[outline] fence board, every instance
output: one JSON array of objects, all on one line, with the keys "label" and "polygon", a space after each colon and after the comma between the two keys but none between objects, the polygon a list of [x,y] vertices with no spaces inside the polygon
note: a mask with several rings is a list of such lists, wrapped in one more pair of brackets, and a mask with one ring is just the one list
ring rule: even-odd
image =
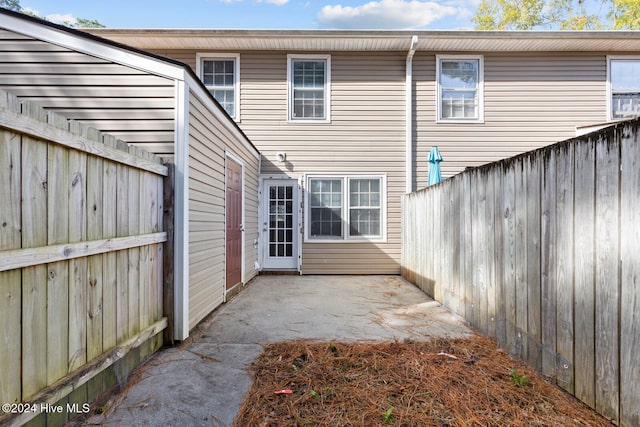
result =
[{"label": "fence board", "polygon": [[516,192],[515,187],[515,166],[512,162],[505,167],[503,183],[503,197],[501,209],[503,213],[503,249],[504,253],[503,258],[503,273],[505,306],[506,348],[509,354],[514,355],[517,353],[518,343],[517,335],[516,304],[516,227],[515,196]]},{"label": "fence board", "polygon": [[[87,319],[86,315],[88,279],[87,274],[88,262],[86,258],[77,258],[69,261],[69,368],[70,372],[85,364],[87,355]],[[72,150],[69,154],[69,243],[86,241],[87,225],[87,190],[86,186],[87,172],[87,154]]]},{"label": "fence board", "polygon": [[494,232],[495,208],[494,202],[495,200],[494,173],[485,173],[486,179],[485,183],[486,187],[486,204],[484,225],[485,231],[485,237],[487,241],[487,252],[485,257],[487,269],[485,274],[486,284],[487,306],[487,325],[488,335],[492,338],[496,339],[496,288],[495,265],[496,261],[495,254],[495,236]]},{"label": "fence board", "polygon": [[527,180],[526,205],[527,216],[526,221],[526,247],[526,258],[527,316],[527,360],[536,370],[541,371],[541,346],[542,338],[541,315],[541,261],[540,257],[541,201],[540,174],[541,157],[535,153],[526,157],[525,164],[525,174]]},{"label": "fence board", "polygon": [[640,133],[636,124],[634,131],[623,135],[621,145],[621,154],[622,170],[621,175],[620,236],[625,237],[621,241],[621,279],[622,283],[620,312],[621,316],[620,327],[620,417],[621,425],[634,426],[640,425],[640,364],[637,359],[640,352],[640,296],[640,229],[640,163]]},{"label": "fence board", "polygon": [[[151,300],[152,296],[151,267],[150,261],[151,257],[151,252],[156,248],[148,246],[140,247],[139,309],[139,323],[141,328],[145,327],[153,320],[151,317]],[[139,219],[140,232],[145,233],[150,233],[153,229],[154,217],[156,213],[156,204],[157,196],[155,193],[155,186],[153,181],[147,173],[141,173],[140,178]]]},{"label": "fence board", "polygon": [[419,254],[418,267],[425,265],[426,274],[423,275],[423,289],[425,289],[430,296],[434,296],[434,290],[436,277],[434,267],[435,259],[434,255],[435,246],[433,236],[433,232],[435,225],[435,192],[429,192],[426,196],[422,198],[422,208],[425,213],[425,229],[426,232],[422,237],[426,243],[425,248],[427,250]]},{"label": "fence board", "polygon": [[[103,255],[95,255],[88,258],[87,319],[87,361],[92,360],[103,352],[103,261]],[[103,159],[95,156],[89,156],[87,162],[87,239],[92,240],[102,239],[103,235],[104,212],[103,197],[104,186],[103,181]],[[100,135],[94,135],[96,139],[102,139]]]},{"label": "fence board", "polygon": [[556,340],[558,359],[556,377],[558,384],[570,393],[574,393],[574,248],[574,222],[573,218],[574,208],[573,192],[574,188],[574,144],[563,144],[557,149],[556,166],[556,212],[557,224],[556,235],[557,261],[556,282],[557,286],[556,299],[557,306],[556,317]]},{"label": "fence board", "polygon": [[[68,373],[68,323],[69,317],[68,295],[69,261],[48,263],[47,302],[47,382],[49,386]],[[69,150],[54,143],[49,143],[48,154],[48,212],[55,212],[55,215],[49,215],[47,219],[47,244],[51,245],[67,243],[69,235],[69,198],[68,194],[69,180]],[[58,116],[50,114],[48,120],[50,125],[66,129],[68,125],[66,120]]]},{"label": "fence board", "polygon": [[442,286],[442,278],[441,276],[442,264],[435,258],[441,256],[441,250],[436,249],[441,241],[441,231],[435,224],[441,224],[442,214],[442,201],[441,197],[440,186],[435,186],[432,193],[433,197],[431,211],[433,215],[433,221],[430,225],[430,250],[432,262],[431,266],[432,276],[434,283],[432,287],[433,291],[433,298],[437,300],[440,296],[440,289]]},{"label": "fence board", "polygon": [[469,261],[471,285],[469,300],[471,309],[469,310],[470,315],[468,319],[471,325],[475,328],[479,328],[481,315],[479,282],[480,278],[479,263],[476,257],[479,249],[477,245],[480,237],[480,221],[478,217],[480,198],[478,191],[478,171],[476,169],[471,172],[470,189],[470,229],[471,233],[470,238],[467,243],[469,249],[471,253]]},{"label": "fence board", "polygon": [[501,163],[494,178],[494,198],[493,202],[494,208],[493,228],[494,238],[494,263],[495,303],[495,328],[496,338],[498,345],[504,348],[506,347],[506,311],[505,288],[505,273],[504,269],[505,257],[504,227],[505,209],[503,202],[503,195],[505,179],[505,174],[504,163]]},{"label": "fence board", "polygon": [[[116,331],[117,343],[121,342],[128,336],[129,326],[129,303],[128,299],[129,291],[128,287],[129,271],[129,261],[128,250],[122,250],[117,252],[116,267],[117,304],[116,313]],[[128,208],[129,198],[128,194],[129,180],[129,169],[122,165],[117,165],[117,171],[116,216],[117,220],[116,227],[116,235],[120,237],[129,235],[129,227],[128,223],[129,219]]]},{"label": "fence board", "polygon": [[[22,400],[27,398],[46,386],[46,345],[41,345],[47,341],[47,294],[46,281],[47,273],[45,264],[22,269],[22,315],[21,324],[30,326],[23,329],[22,338]],[[26,196],[22,198],[22,248],[33,248],[47,244],[46,220],[47,216],[47,143],[23,137],[22,152],[22,194]],[[24,104],[24,113],[41,120],[47,120],[43,110],[30,104]]]},{"label": "fence board", "polygon": [[[103,348],[105,351],[116,345],[117,291],[117,278],[116,274],[117,268],[116,259],[117,255],[113,252],[103,254]],[[103,238],[116,238],[117,208],[117,165],[114,161],[105,160],[103,163],[103,206],[110,206],[112,209],[105,209],[103,216]],[[112,147],[116,147],[116,141],[114,137],[104,134],[103,139],[104,144]]]},{"label": "fence board", "polygon": [[[133,248],[128,250],[128,334],[133,334],[139,331],[142,325],[140,323],[140,295],[141,291],[140,274],[140,248]],[[130,169],[128,176],[128,202],[127,207],[129,234],[138,234],[140,230],[141,178],[140,170]],[[138,156],[138,149],[134,146],[129,146],[129,153]]]},{"label": "fence board", "polygon": [[541,308],[542,329],[541,338],[542,349],[541,372],[546,376],[552,378],[556,376],[556,291],[557,287],[556,278],[556,179],[556,150],[545,152],[542,162],[541,205],[542,214],[541,221]]},{"label": "fence board", "polygon": [[464,221],[464,230],[463,237],[464,241],[462,245],[464,249],[464,275],[465,291],[464,295],[465,317],[470,321],[474,318],[473,299],[473,249],[470,242],[472,242],[472,234],[471,181],[471,173],[463,174],[463,193],[464,197],[462,209]]},{"label": "fence board", "polygon": [[477,275],[476,288],[478,305],[477,306],[479,310],[478,323],[480,329],[483,333],[488,334],[488,275],[489,251],[487,230],[486,226],[487,198],[487,173],[483,170],[478,170],[476,190],[479,203],[475,206],[477,219],[477,229],[474,228],[474,245],[474,260],[476,264]]},{"label": "fence board", "polygon": [[[20,157],[21,145],[21,138],[13,132],[0,132],[0,182],[4,183],[0,187],[0,216],[0,250],[19,248],[21,244],[21,213],[20,209],[21,189]],[[4,327],[0,336],[0,397],[0,403],[11,403],[20,402],[21,398],[20,375],[20,362],[21,332],[19,327]],[[18,271],[0,272],[0,325],[16,325],[20,318],[21,304],[20,300],[21,286],[21,275],[19,270]],[[5,105],[12,103],[13,99],[0,96],[0,102]],[[13,108],[17,107],[13,102]]]},{"label": "fence board", "polygon": [[595,287],[594,278],[595,271],[594,244],[595,202],[594,198],[595,184],[595,143],[590,139],[589,142],[577,144],[575,148],[576,165],[575,172],[574,214],[575,218],[575,320],[575,392],[577,397],[585,402],[591,407],[595,407],[595,373],[594,336]]},{"label": "fence board", "polygon": [[[21,154],[21,138],[18,134],[11,132],[0,132],[0,182],[4,183],[0,187],[0,196],[3,203],[0,204],[0,244],[0,250],[19,248],[21,243],[21,173],[19,166],[21,162],[20,158]],[[5,104],[11,102],[5,97],[0,92],[0,104]],[[15,105],[14,108],[19,108],[19,105]]]},{"label": "fence board", "polygon": [[454,259],[452,267],[454,269],[453,278],[454,295],[452,303],[453,312],[459,315],[464,315],[464,283],[461,276],[463,270],[464,262],[463,249],[461,245],[461,240],[463,228],[461,219],[462,209],[462,191],[461,187],[462,183],[460,177],[456,177],[454,183],[455,188],[453,197],[454,203],[452,209],[451,217],[453,225],[452,244],[454,247]]},{"label": "fence board", "polygon": [[596,259],[595,282],[595,369],[595,398],[597,411],[613,419],[619,418],[619,340],[620,332],[618,327],[619,281],[619,254],[618,250],[619,238],[619,147],[619,141],[605,139],[603,134],[596,142],[595,215],[595,249]]},{"label": "fence board", "polygon": [[525,166],[523,158],[518,158],[515,167],[515,242],[515,278],[516,314],[516,334],[515,353],[516,357],[526,359],[528,352],[527,343],[528,299],[527,278],[527,237],[527,183]]},{"label": "fence board", "polygon": [[[453,246],[451,240],[452,231],[450,226],[448,227],[438,227],[438,231],[442,240],[440,243],[445,252],[442,262],[441,277],[441,285],[439,289],[442,296],[442,301],[445,305],[450,306],[452,298],[452,291],[451,268],[453,264]],[[445,187],[441,191],[442,196],[441,199],[442,205],[441,212],[442,218],[451,218],[451,198],[445,197]]]}]

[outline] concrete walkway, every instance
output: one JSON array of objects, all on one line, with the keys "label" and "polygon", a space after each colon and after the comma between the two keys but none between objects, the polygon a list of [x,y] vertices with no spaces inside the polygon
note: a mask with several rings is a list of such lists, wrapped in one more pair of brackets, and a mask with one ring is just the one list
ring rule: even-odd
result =
[{"label": "concrete walkway", "polygon": [[426,340],[432,337],[459,337],[470,333],[459,318],[452,315],[414,286],[397,276],[259,276],[236,297],[218,309],[207,321],[198,337],[184,346],[160,351],[143,367],[140,380],[128,388],[103,415],[91,417],[84,425],[135,426],[177,425],[186,426],[230,426],[251,384],[251,374],[247,369],[261,352],[263,344],[298,339],[345,341]]}]

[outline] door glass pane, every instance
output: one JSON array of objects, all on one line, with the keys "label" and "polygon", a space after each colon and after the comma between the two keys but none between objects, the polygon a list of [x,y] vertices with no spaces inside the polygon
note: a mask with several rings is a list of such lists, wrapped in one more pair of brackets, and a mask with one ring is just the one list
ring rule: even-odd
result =
[{"label": "door glass pane", "polygon": [[293,218],[294,213],[293,196],[293,185],[273,185],[268,189],[270,210],[274,213],[270,215],[269,230],[269,257],[289,257],[293,256],[293,242],[294,236],[293,227],[294,223]]}]

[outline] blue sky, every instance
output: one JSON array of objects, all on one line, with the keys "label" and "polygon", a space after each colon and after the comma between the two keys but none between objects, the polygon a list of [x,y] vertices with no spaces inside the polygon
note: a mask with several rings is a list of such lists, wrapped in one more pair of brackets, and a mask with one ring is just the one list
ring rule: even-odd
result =
[{"label": "blue sky", "polygon": [[460,29],[473,27],[470,21],[480,0],[434,0],[430,1],[408,0],[192,0],[101,0],[21,0],[20,5],[54,22],[71,21],[76,17],[97,20],[108,28],[163,28],[278,29]]}]

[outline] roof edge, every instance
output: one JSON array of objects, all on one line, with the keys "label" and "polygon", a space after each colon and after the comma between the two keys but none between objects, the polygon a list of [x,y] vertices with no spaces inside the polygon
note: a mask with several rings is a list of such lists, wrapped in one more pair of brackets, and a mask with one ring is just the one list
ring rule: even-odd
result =
[{"label": "roof edge", "polygon": [[[235,121],[229,115],[215,99],[197,76],[194,70],[188,65],[183,62],[147,51],[92,34],[88,32],[53,23],[39,18],[0,8],[0,16],[5,15],[11,18],[21,20],[36,25],[43,26],[48,29],[62,34],[70,35],[102,45],[111,48],[145,57],[165,64],[169,64],[180,70],[180,73],[187,73],[195,83],[199,86],[200,90],[208,96],[232,125],[248,143],[253,148],[257,154],[262,154]],[[8,28],[8,30],[21,34],[36,38],[22,27],[20,29]],[[59,40],[45,40],[45,41],[71,49],[74,48],[59,42]],[[102,58],[93,52],[83,51],[85,54]],[[117,59],[106,57],[104,59],[119,63]],[[175,76],[164,76],[170,78],[181,79]],[[127,66],[131,66],[135,68],[133,64],[121,64]],[[145,70],[153,74],[153,70]],[[158,75],[162,73],[156,71]]]}]

